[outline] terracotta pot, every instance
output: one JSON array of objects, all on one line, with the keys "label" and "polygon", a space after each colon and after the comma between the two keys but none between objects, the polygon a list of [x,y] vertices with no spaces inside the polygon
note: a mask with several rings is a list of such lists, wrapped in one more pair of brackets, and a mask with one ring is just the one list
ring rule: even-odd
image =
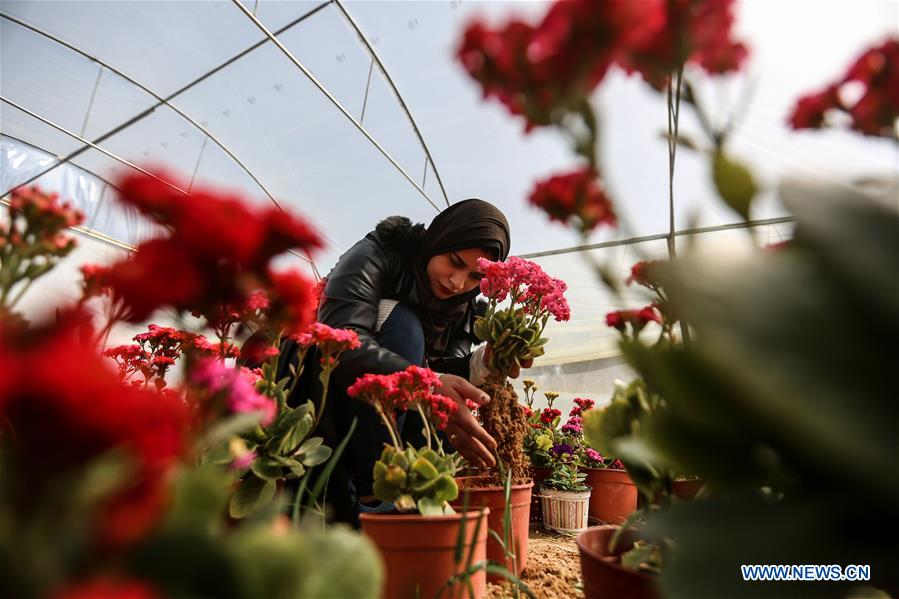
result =
[{"label": "terracotta pot", "polygon": [[614,532],[618,530],[619,526],[604,525],[589,528],[578,535],[576,540],[580,553],[585,599],[657,599],[659,595],[655,586],[655,577],[641,572],[636,572],[622,568],[618,562],[618,556],[632,547],[636,536],[631,530],[623,533],[614,553],[608,552],[608,544]]},{"label": "terracotta pot", "polygon": [[564,532],[579,532],[585,530],[588,525],[588,510],[591,491],[565,491],[540,487],[540,498],[542,506],[542,518],[543,526],[549,530]]},{"label": "terracotta pot", "polygon": [[[530,512],[530,520],[533,522],[542,522],[542,509],[540,497],[535,494],[532,498]],[[539,488],[541,482],[550,476],[552,469],[547,467],[532,467],[534,484],[535,488]]]},{"label": "terracotta pot", "polygon": [[637,509],[638,489],[625,470],[584,468],[580,471],[587,475],[584,483],[593,489],[590,500],[589,516],[609,524],[621,524]]},{"label": "terracotta pot", "polygon": [[[492,536],[487,540],[487,558],[505,566],[510,572],[520,575],[527,562],[528,550],[529,514],[533,483],[511,486],[511,533],[513,545],[512,550],[516,556],[517,572],[513,567],[512,559],[507,560],[502,547]],[[460,477],[456,479],[460,489],[459,497],[451,504],[457,508],[461,508],[466,488],[469,495],[468,503],[469,508],[487,507],[491,510],[488,519],[488,527],[503,539],[503,517],[505,508],[504,491],[502,486],[484,487],[472,487],[472,481],[485,477]],[[491,574],[486,577],[489,582],[499,582],[506,579],[500,575]]]},{"label": "terracotta pot", "polygon": [[[369,537],[378,548],[384,560],[386,576],[386,587],[382,596],[392,599],[398,599],[434,597],[453,575],[459,574],[463,570],[469,550],[474,545],[473,563],[486,558],[487,523],[482,522],[476,539],[474,535],[480,511],[469,511],[464,516],[466,524],[463,560],[459,563],[455,562],[455,549],[463,514],[456,514],[444,516],[424,516],[417,514],[360,514],[361,527],[365,535]],[[485,570],[479,570],[471,579],[476,597],[483,597],[486,587]],[[447,590],[447,596],[462,596],[466,587],[462,582]]]}]

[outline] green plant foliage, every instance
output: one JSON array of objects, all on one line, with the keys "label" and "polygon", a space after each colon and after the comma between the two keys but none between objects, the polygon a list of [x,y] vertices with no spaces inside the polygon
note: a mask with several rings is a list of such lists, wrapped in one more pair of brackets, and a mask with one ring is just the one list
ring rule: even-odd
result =
[{"label": "green plant foliage", "polygon": [[813,593],[817,596],[844,596],[849,588],[844,584],[742,583],[739,564],[870,564],[873,585],[895,593],[899,586],[899,571],[894,567],[899,550],[896,534],[882,531],[899,529],[899,444],[895,429],[899,414],[894,373],[899,357],[899,214],[894,205],[880,204],[858,194],[819,193],[812,197],[785,197],[798,222],[792,245],[774,252],[760,252],[735,264],[687,260],[665,277],[676,310],[695,328],[695,340],[687,347],[650,350],[632,345],[626,355],[650,386],[666,397],[667,409],[652,420],[642,435],[654,451],[712,484],[712,497],[679,505],[650,519],[650,530],[677,540],[677,559],[662,573],[663,588],[672,596],[780,596]]},{"label": "green plant foliage", "polygon": [[378,499],[387,503],[393,503],[400,512],[417,510],[424,515],[439,515],[455,513],[448,503],[457,498],[459,490],[454,478],[457,463],[452,455],[441,455],[436,451],[426,448],[419,451],[411,447],[402,452],[398,451],[392,446],[386,446],[380,458],[375,464],[373,470],[373,492]]}]

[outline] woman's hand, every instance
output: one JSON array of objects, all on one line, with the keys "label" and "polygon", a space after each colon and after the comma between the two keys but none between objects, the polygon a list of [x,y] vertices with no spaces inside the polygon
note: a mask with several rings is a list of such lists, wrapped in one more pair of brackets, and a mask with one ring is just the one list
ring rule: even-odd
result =
[{"label": "woman's hand", "polygon": [[486,404],[490,399],[488,395],[461,377],[450,374],[441,374],[440,378],[442,385],[436,391],[452,399],[457,403],[458,409],[453,412],[446,427],[446,432],[454,448],[458,451],[471,463],[479,467],[493,467],[496,463],[493,453],[496,449],[496,442],[480,425],[465,405],[465,399],[470,400],[480,406]]},{"label": "woman's hand", "polygon": [[[485,346],[484,357],[484,364],[489,366],[492,353],[492,348],[489,344]],[[511,378],[516,379],[520,374],[520,368],[518,365],[514,365],[508,375]],[[528,368],[532,367],[533,363],[533,359],[520,360],[521,367]]]}]

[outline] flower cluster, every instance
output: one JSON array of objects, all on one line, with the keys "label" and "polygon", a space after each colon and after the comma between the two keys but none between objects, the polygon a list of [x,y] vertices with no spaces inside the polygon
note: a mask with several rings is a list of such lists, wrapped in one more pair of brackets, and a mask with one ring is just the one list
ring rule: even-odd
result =
[{"label": "flower cluster", "polygon": [[[851,128],[864,134],[874,136],[896,137],[896,121],[899,116],[899,38],[891,38],[882,44],[867,50],[856,60],[841,79],[826,86],[823,90],[803,96],[798,101],[789,118],[789,123],[793,129],[810,129],[822,128],[828,124],[828,114],[832,111],[848,114],[851,121]],[[861,89],[861,93],[853,93],[852,87]]]},{"label": "flower cluster", "polygon": [[269,398],[259,394],[255,389],[255,385],[258,375],[245,369],[229,367],[215,359],[207,358],[200,361],[190,372],[190,382],[203,390],[210,395],[222,397],[229,413],[238,414],[253,412],[258,412],[262,413],[261,424],[267,427],[274,419],[277,412],[276,404]]},{"label": "flower cluster", "polygon": [[575,407],[570,411],[570,416],[582,416],[584,412],[586,412],[594,408],[595,402],[594,400],[587,398],[574,398]]},{"label": "flower cluster", "polygon": [[553,425],[561,415],[561,411],[550,407],[546,407],[540,414],[540,421],[547,425]]},{"label": "flower cluster", "polygon": [[[311,321],[312,283],[295,271],[283,273],[272,271],[270,265],[272,258],[292,248],[310,251],[322,246],[320,238],[306,223],[276,208],[252,209],[237,198],[201,190],[185,194],[166,183],[144,174],[124,177],[119,183],[122,201],[136,208],[170,230],[171,234],[144,242],[132,257],[111,267],[107,280],[129,309],[129,321],[138,322],[160,307],[171,307],[180,312],[190,311],[204,315],[211,324],[220,325],[235,313],[233,306],[239,306],[238,314],[254,302],[254,294],[263,290],[269,303],[269,318],[276,327],[298,331]],[[166,281],[162,285],[157,279],[164,274]]]},{"label": "flower cluster", "polygon": [[305,332],[291,336],[300,346],[307,349],[313,345],[317,346],[321,355],[321,362],[323,366],[332,367],[335,356],[343,352],[358,349],[360,345],[357,332],[349,329],[336,329],[315,321]]},{"label": "flower cluster", "polygon": [[555,175],[537,183],[528,199],[530,203],[546,212],[550,219],[573,225],[583,233],[588,233],[600,224],[616,226],[616,219],[611,201],[603,189],[597,173],[592,167],[587,166],[573,172]]},{"label": "flower cluster", "polygon": [[627,285],[636,284],[643,286],[649,289],[656,289],[661,286],[657,278],[656,274],[659,268],[664,262],[660,260],[652,261],[639,261],[632,266],[630,274],[626,281]]},{"label": "flower cluster", "polygon": [[[50,270],[64,257],[74,249],[76,242],[65,230],[83,222],[84,216],[67,203],[61,202],[56,194],[46,194],[36,187],[20,188],[11,191],[7,217],[0,220],[0,317],[13,308],[30,283]],[[18,294],[11,293],[16,287],[21,287]]]},{"label": "flower cluster", "polygon": [[709,73],[718,74],[739,69],[747,54],[745,46],[732,40],[733,0],[724,0],[559,0],[553,4],[539,23],[534,26],[516,19],[496,30],[478,22],[472,23],[466,30],[458,52],[459,59],[466,70],[482,87],[485,97],[495,97],[513,113],[525,117],[528,128],[559,122],[564,112],[577,107],[603,79],[612,64],[618,64],[630,72],[639,72],[654,88],[663,89],[669,75],[685,63],[695,63]]},{"label": "flower cluster", "polygon": [[[444,429],[450,416],[458,407],[454,401],[434,391],[441,385],[439,375],[429,369],[411,365],[405,370],[388,375],[374,374],[367,374],[360,377],[346,390],[349,396],[363,400],[373,405],[384,418],[391,419],[396,411],[404,411],[413,407],[417,407],[428,412],[437,429]],[[395,421],[393,426],[388,423],[388,429],[395,429]]]},{"label": "flower cluster", "polygon": [[53,480],[64,472],[80,472],[101,457],[116,452],[129,462],[128,476],[106,494],[96,520],[91,522],[98,544],[108,547],[122,547],[136,542],[149,532],[162,514],[168,498],[168,473],[186,450],[187,414],[183,402],[171,396],[123,384],[104,359],[82,342],[84,315],[63,311],[57,326],[19,333],[0,327],[0,422],[14,434],[4,434],[4,453],[9,452],[15,459],[4,463],[5,476],[12,476],[8,468],[20,469],[30,482],[22,490],[39,496],[49,493]]}]

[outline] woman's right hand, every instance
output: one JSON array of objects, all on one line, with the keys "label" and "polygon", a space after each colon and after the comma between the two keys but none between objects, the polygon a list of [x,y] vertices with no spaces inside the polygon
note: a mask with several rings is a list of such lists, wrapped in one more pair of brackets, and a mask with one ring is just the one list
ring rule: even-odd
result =
[{"label": "woman's right hand", "polygon": [[450,374],[441,374],[440,378],[442,385],[436,391],[454,400],[457,404],[457,409],[451,415],[446,428],[446,432],[454,448],[462,454],[464,458],[474,465],[482,468],[495,466],[496,462],[494,456],[496,448],[496,442],[478,422],[473,416],[465,404],[466,399],[470,400],[480,406],[484,405],[490,400],[489,396],[462,377]]}]

